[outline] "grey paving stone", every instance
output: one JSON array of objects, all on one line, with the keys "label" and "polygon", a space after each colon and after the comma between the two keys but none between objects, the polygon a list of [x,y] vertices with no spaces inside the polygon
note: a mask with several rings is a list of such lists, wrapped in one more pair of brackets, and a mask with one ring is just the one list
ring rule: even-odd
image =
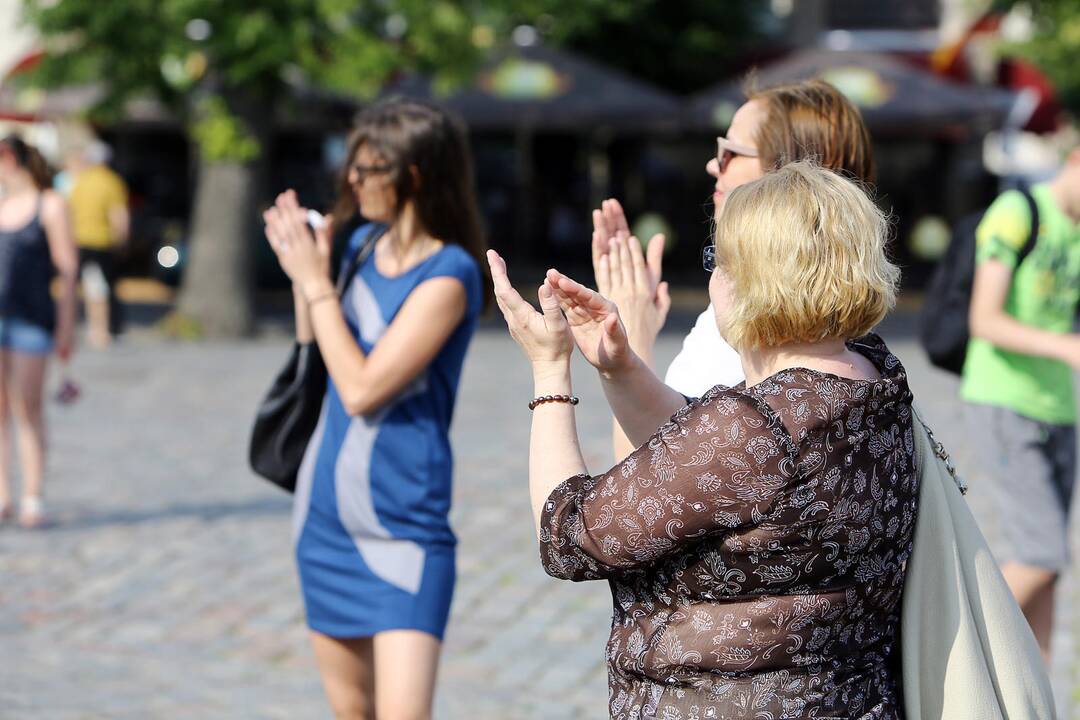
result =
[{"label": "grey paving stone", "polygon": [[[249,473],[244,454],[253,407],[283,357],[288,342],[281,336],[245,343],[170,344],[138,330],[109,353],[81,352],[72,368],[86,394],[73,408],[50,407],[53,444],[47,500],[58,525],[38,534],[0,526],[0,716],[7,718],[329,718],[306,633],[291,549],[289,497]],[[569,584],[548,578],[540,567],[528,504],[526,455],[531,384],[526,363],[501,328],[481,331],[467,359],[453,434],[457,461],[453,521],[460,538],[459,582],[440,672],[436,716],[439,720],[597,718],[606,712],[606,675],[603,656],[612,609],[606,583]],[[961,433],[953,379],[929,369],[911,339],[908,321],[892,320],[884,333],[911,372],[913,388],[940,436],[960,459],[972,450]],[[1070,571],[1061,590],[1054,676],[1064,719],[1077,701],[1076,574]],[[604,470],[610,457],[610,427],[600,387],[580,363],[575,369],[583,450],[592,470]],[[676,353],[685,323],[661,338],[657,360],[664,365]],[[975,487],[968,498],[985,515],[985,497]]]}]

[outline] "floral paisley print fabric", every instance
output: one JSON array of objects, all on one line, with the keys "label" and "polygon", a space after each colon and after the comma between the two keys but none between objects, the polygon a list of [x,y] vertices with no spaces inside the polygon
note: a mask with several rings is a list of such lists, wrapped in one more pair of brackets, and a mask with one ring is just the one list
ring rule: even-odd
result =
[{"label": "floral paisley print fabric", "polygon": [[541,529],[541,557],[547,573],[572,580],[608,579],[614,599],[613,627],[607,647],[610,716],[619,720],[691,720],[813,718],[865,718],[898,720],[903,717],[898,668],[900,595],[916,517],[918,485],[914,462],[911,397],[904,368],[876,335],[847,343],[873,362],[883,377],[875,381],[853,380],[809,369],[787,369],[748,389],[718,386],[680,410],[639,449],[604,475],[572,477],[555,488],[544,507]]}]

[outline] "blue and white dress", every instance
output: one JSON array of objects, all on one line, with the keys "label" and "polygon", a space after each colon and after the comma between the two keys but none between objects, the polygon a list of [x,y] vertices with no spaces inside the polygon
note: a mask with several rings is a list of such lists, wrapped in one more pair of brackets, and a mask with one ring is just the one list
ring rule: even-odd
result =
[{"label": "blue and white dress", "polygon": [[[328,384],[321,415],[299,469],[293,515],[293,537],[309,628],[339,638],[368,637],[385,630],[414,629],[443,638],[455,581],[455,537],[447,520],[451,502],[452,456],[448,433],[464,358],[482,306],[482,278],[476,262],[459,246],[449,244],[398,277],[386,277],[377,270],[373,252],[354,275],[342,300],[345,319],[364,354],[371,353],[412,291],[423,282],[436,277],[452,277],[464,284],[467,300],[465,316],[430,365],[401,393],[369,416],[348,416],[332,380]],[[353,241],[369,229],[360,228]]]}]

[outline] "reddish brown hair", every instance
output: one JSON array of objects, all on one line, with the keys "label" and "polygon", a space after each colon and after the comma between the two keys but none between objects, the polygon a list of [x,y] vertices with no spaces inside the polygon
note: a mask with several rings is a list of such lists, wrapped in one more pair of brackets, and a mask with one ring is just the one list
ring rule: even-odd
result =
[{"label": "reddish brown hair", "polygon": [[872,183],[875,173],[870,136],[859,109],[831,84],[821,80],[811,80],[777,86],[759,90],[753,87],[752,80],[747,92],[747,101],[759,101],[764,105],[765,115],[757,131],[755,142],[764,172],[776,170],[790,162],[811,160],[826,168],[863,183]]}]

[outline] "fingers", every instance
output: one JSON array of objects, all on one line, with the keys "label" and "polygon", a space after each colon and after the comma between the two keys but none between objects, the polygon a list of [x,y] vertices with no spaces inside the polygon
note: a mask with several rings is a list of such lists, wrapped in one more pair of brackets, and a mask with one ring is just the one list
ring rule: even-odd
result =
[{"label": "fingers", "polygon": [[634,272],[634,265],[630,249],[630,242],[634,240],[628,237],[626,238],[619,236],[616,242],[616,250],[619,256],[619,264],[620,280],[625,287],[632,287],[635,281]]},{"label": "fingers", "polygon": [[630,231],[624,210],[618,200],[613,198],[604,202],[604,209],[607,223],[613,233],[625,237],[630,236]]},{"label": "fingers", "polygon": [[652,288],[649,278],[644,254],[643,254],[640,241],[632,235],[627,241],[626,245],[630,256],[633,279],[638,288]]},{"label": "fingers", "polygon": [[324,216],[325,222],[315,233],[316,244],[321,254],[328,257],[332,251],[333,240],[332,236],[333,230],[333,217],[330,213]]},{"label": "fingers", "polygon": [[496,300],[505,317],[509,323],[524,311],[529,312],[534,312],[532,306],[527,303],[513,287],[509,280],[505,261],[493,250],[488,250],[487,255],[493,283]]},{"label": "fingers", "polygon": [[671,299],[669,289],[669,284],[665,281],[661,281],[657,287],[656,300],[656,306],[660,313],[661,319],[666,319],[667,314],[671,306]]},{"label": "fingers", "polygon": [[279,213],[276,207],[272,207],[263,213],[264,221],[266,225],[265,230],[265,234],[269,243],[274,251],[278,253],[286,249],[286,241],[281,229]]},{"label": "fingers", "polygon": [[623,287],[622,259],[618,249],[620,241],[618,238],[612,238],[609,244],[610,251],[606,256],[608,260],[608,287],[612,289],[616,287]]},{"label": "fingers", "polygon": [[602,292],[606,292],[608,286],[607,281],[607,277],[602,276],[602,265],[609,251],[609,245],[607,237],[603,232],[597,229],[595,221],[599,211],[593,211],[594,219],[594,230],[592,234],[592,263],[597,286]]},{"label": "fingers", "polygon": [[610,296],[611,282],[611,261],[610,254],[606,254],[600,257],[600,263],[596,273],[597,284],[597,288],[600,293],[606,297]]},{"label": "fingers", "polygon": [[579,310],[585,311],[590,317],[594,317],[599,313],[604,314],[616,312],[614,304],[594,291],[553,269],[549,269],[547,279],[560,303],[564,311]]},{"label": "fingers", "polygon": [[549,282],[546,280],[538,289],[538,298],[539,302],[546,326],[549,331],[560,331],[567,327],[567,322],[562,312],[558,299],[557,299]]},{"label": "fingers", "polygon": [[607,226],[602,209],[596,209],[592,211],[593,235],[594,265],[596,260],[596,253],[603,254],[608,253],[608,241],[611,235]]},{"label": "fingers", "polygon": [[275,201],[275,208],[280,219],[280,232],[286,245],[296,243],[311,239],[311,235],[306,222],[306,211],[300,207],[296,193],[290,189],[278,195]]},{"label": "fingers", "polygon": [[662,267],[663,255],[666,239],[664,234],[658,233],[649,240],[646,250],[646,264],[653,283],[659,283],[662,276]]}]

